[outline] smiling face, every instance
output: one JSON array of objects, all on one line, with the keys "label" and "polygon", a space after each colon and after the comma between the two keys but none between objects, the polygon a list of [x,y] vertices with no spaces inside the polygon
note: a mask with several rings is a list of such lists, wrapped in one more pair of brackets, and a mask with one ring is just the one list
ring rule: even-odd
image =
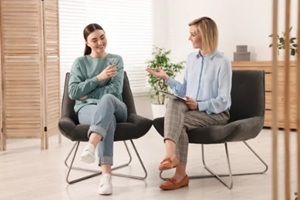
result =
[{"label": "smiling face", "polygon": [[194,48],[199,48],[201,55],[211,54],[215,52],[217,50],[218,42],[218,31],[216,23],[210,18],[208,17],[203,17],[196,19],[189,23],[190,31],[190,35],[189,40],[191,41]]},{"label": "smiling face", "polygon": [[197,28],[196,25],[191,25],[189,29],[190,34],[189,39],[191,42],[193,46],[193,48],[197,49],[201,49],[202,47],[202,45],[200,33]]},{"label": "smiling face", "polygon": [[106,33],[102,30],[96,29],[88,35],[86,41],[86,45],[91,48],[91,56],[94,57],[104,57],[106,54],[105,50],[107,45],[107,40],[105,34]]}]

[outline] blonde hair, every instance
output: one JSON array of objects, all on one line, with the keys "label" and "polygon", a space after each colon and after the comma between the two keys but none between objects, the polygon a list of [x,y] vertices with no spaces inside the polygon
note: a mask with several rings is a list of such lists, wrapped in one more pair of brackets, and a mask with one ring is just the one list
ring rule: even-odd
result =
[{"label": "blonde hair", "polygon": [[202,17],[197,19],[196,19],[189,23],[188,25],[190,26],[195,25],[197,28],[197,30],[200,35],[202,42],[202,50],[203,50],[210,54],[216,51],[218,44],[218,29],[216,24],[211,18],[207,17]]}]

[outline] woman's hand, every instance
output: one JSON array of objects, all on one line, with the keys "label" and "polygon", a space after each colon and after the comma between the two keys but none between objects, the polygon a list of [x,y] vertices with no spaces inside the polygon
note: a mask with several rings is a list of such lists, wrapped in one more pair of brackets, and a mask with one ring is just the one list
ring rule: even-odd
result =
[{"label": "woman's hand", "polygon": [[193,99],[187,96],[186,97],[186,101],[185,102],[189,109],[192,110],[198,110],[198,103]]},{"label": "woman's hand", "polygon": [[101,73],[96,76],[96,77],[98,81],[102,81],[108,79],[117,75],[117,69],[116,65],[112,64],[114,65],[110,65],[105,68]]},{"label": "woman's hand", "polygon": [[83,101],[87,99],[87,95],[84,96],[79,98],[80,101]]},{"label": "woman's hand", "polygon": [[157,78],[159,78],[163,79],[167,81],[169,78],[169,76],[165,73],[167,72],[165,72],[159,67],[157,67],[155,71],[148,67],[147,66],[146,71],[151,74]]}]

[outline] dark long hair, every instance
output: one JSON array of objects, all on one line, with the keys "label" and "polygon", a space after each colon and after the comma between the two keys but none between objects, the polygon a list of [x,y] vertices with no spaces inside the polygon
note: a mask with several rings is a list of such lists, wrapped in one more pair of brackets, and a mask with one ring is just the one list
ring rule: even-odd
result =
[{"label": "dark long hair", "polygon": [[[92,23],[88,25],[84,28],[83,33],[83,34],[85,41],[87,41],[87,37],[94,31],[97,30],[101,30],[105,31],[104,30],[100,25],[95,23]],[[84,56],[85,55],[89,55],[91,52],[91,48],[85,44]]]}]

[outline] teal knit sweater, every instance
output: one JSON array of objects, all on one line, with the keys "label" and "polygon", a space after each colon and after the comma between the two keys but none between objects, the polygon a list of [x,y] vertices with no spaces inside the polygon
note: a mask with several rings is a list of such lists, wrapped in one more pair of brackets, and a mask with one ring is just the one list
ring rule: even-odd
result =
[{"label": "teal knit sweater", "polygon": [[[122,57],[118,55],[114,54],[109,54],[104,58],[93,58],[89,55],[82,56],[76,59],[73,64],[70,72],[69,87],[68,93],[70,98],[76,101],[74,108],[76,113],[84,106],[90,104],[95,104],[106,94],[111,94],[115,96],[122,101],[122,93],[124,73],[124,66]],[[103,81],[98,81],[96,77],[101,72],[110,64],[112,59],[113,59],[117,66],[118,72],[117,76]],[[86,95],[89,97],[85,100],[81,101],[78,99]]]}]

